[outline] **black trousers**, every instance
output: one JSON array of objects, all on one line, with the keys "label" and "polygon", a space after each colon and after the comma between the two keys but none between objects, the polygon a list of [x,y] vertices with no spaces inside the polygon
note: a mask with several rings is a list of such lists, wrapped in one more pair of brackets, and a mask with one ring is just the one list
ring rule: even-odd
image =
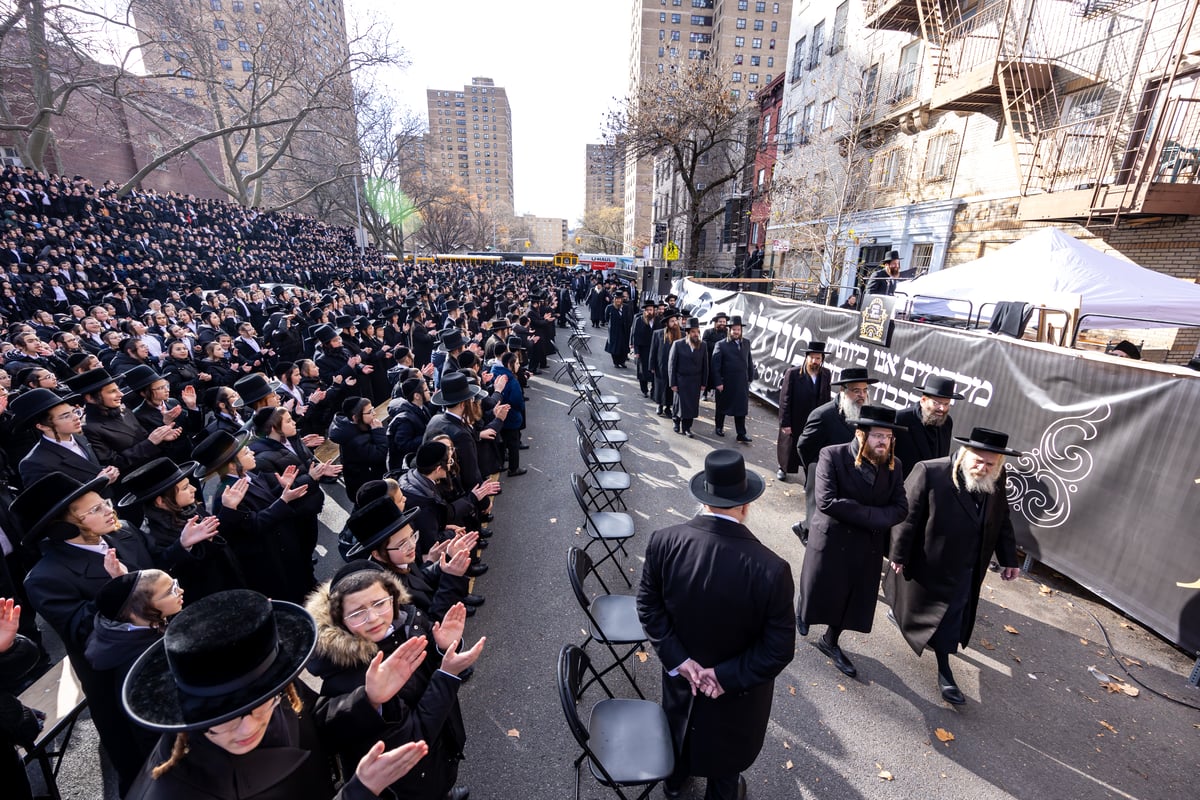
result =
[{"label": "black trousers", "polygon": [[[733,416],[735,425],[736,435],[742,437],[747,436],[746,420],[746,416]],[[726,415],[720,412],[715,412],[715,429],[723,429],[725,421]]]},{"label": "black trousers", "polygon": [[520,453],[521,433],[520,429],[502,429],[500,433],[502,443],[505,448],[507,456],[507,470],[517,470],[520,465]]}]

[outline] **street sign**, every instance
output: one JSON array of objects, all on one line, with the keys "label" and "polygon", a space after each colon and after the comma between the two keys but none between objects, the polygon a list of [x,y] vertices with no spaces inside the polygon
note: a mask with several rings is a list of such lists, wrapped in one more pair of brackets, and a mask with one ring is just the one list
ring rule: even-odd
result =
[{"label": "street sign", "polygon": [[664,256],[665,260],[670,261],[678,260],[680,256],[680,248],[675,242],[668,242],[664,250]]}]

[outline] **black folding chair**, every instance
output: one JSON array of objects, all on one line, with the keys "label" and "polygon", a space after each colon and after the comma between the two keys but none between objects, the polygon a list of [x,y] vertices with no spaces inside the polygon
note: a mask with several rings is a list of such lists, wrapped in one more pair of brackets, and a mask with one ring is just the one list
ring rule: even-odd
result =
[{"label": "black folding chair", "polygon": [[[645,644],[647,637],[637,614],[636,596],[612,594],[595,568],[593,561],[587,553],[575,547],[569,547],[567,555],[567,567],[568,577],[577,600],[588,619],[587,638],[581,646],[585,651],[588,644],[595,641],[605,645],[614,659],[614,663],[596,674],[596,681],[612,670],[619,668],[629,680],[639,697],[644,697],[633,675],[626,666],[626,661],[634,656]],[[594,575],[605,591],[590,601],[583,585],[590,574]],[[617,646],[630,646],[624,654],[618,653]],[[588,682],[581,691],[587,690]]]},{"label": "black folding chair", "polygon": [[589,505],[586,495],[586,484],[582,476],[572,472],[571,479],[572,490],[585,519],[582,527],[590,539],[584,550],[599,542],[606,551],[606,556],[595,563],[596,567],[608,560],[612,560],[628,587],[632,588],[632,584],[617,556],[618,551],[628,557],[628,553],[624,547],[624,541],[632,538],[635,532],[634,520],[627,512],[597,511]]},{"label": "black folding chair", "polygon": [[575,798],[580,798],[580,767],[586,758],[593,777],[602,785],[612,789],[621,800],[628,800],[623,787],[645,787],[635,800],[645,800],[659,783],[670,777],[674,770],[675,758],[669,723],[660,705],[649,700],[617,698],[598,676],[587,684],[599,683],[608,696],[592,707],[589,722],[585,724],[579,714],[578,704],[582,696],[583,677],[586,672],[596,673],[587,654],[578,646],[567,644],[560,651],[557,668],[557,680],[561,703],[568,726],[582,751],[575,761]]},{"label": "black folding chair", "polygon": [[[622,510],[628,510],[622,495],[631,487],[632,477],[626,472],[607,469],[596,460],[595,451],[587,437],[577,435],[577,444],[582,461],[587,472],[586,479],[588,491],[587,499],[598,511],[617,510],[617,505]],[[601,499],[605,501],[602,505],[596,502]]]},{"label": "black folding chair", "polygon": [[629,438],[622,432],[598,428],[588,428],[579,417],[572,417],[578,435],[586,437],[595,445],[619,450],[621,445],[625,444]]}]

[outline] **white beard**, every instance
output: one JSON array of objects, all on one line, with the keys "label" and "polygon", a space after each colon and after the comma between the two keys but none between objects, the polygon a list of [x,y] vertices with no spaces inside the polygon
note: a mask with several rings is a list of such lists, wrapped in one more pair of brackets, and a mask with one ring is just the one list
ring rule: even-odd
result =
[{"label": "white beard", "polygon": [[964,487],[968,492],[986,494],[990,495],[995,492],[1002,469],[998,469],[993,473],[981,478],[976,478],[971,474],[964,470],[962,474]]},{"label": "white beard", "polygon": [[838,409],[847,420],[857,419],[860,415],[861,409],[865,403],[861,404],[856,403],[848,394],[840,393],[838,399]]}]

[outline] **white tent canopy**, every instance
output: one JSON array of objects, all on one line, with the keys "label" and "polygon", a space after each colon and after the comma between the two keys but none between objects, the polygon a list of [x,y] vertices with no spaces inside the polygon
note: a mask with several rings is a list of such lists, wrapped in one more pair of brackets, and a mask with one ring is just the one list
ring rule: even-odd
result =
[{"label": "white tent canopy", "polygon": [[[1200,327],[1200,285],[1166,275],[1098,251],[1053,227],[1042,229],[1017,242],[967,264],[929,274],[897,285],[896,293],[913,299],[913,314],[935,314],[965,319],[971,313],[979,315],[982,306],[1004,300],[1056,306],[1050,298],[1073,294],[1081,296],[1080,315],[1103,314],[1111,317],[1089,317],[1081,321],[1081,328],[1157,328],[1181,325]],[[1137,317],[1167,321],[1176,325],[1144,323],[1112,317]],[[994,304],[982,309],[982,320],[989,321]],[[972,303],[944,301],[940,297]]]}]

